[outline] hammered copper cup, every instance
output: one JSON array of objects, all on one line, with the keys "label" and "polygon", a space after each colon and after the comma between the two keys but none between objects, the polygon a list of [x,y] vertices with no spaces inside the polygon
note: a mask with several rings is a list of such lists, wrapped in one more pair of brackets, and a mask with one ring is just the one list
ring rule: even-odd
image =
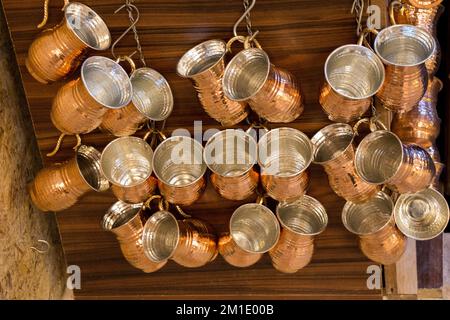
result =
[{"label": "hammered copper cup", "polygon": [[114,140],[105,147],[101,156],[101,169],[107,179],[111,182],[114,195],[119,199],[127,203],[141,203],[148,199],[155,191],[157,184],[157,180],[152,176],[153,168],[152,160],[153,158],[153,152],[150,146],[143,139],[136,137],[122,137]]},{"label": "hammered copper cup", "polygon": [[92,190],[98,192],[106,191],[109,187],[109,183],[104,177],[101,172],[100,165],[100,152],[94,148],[82,145],[78,149],[75,156],[70,160],[62,164],[58,164],[41,170],[37,175],[32,183],[28,187],[29,194],[34,205],[42,211],[62,211],[74,205],[80,197]]},{"label": "hammered copper cup", "polygon": [[409,4],[418,8],[433,8],[439,5],[444,1],[442,0],[404,0]]},{"label": "hammered copper cup", "polygon": [[431,184],[436,172],[434,163],[428,152],[422,148],[414,144],[404,145],[395,134],[384,130],[380,130],[371,133],[363,139],[356,151],[355,160],[355,165],[358,175],[365,181],[370,184],[377,185],[388,185],[391,189],[401,193],[417,192],[426,188]]},{"label": "hammered copper cup", "polygon": [[262,49],[256,48],[249,48],[240,52],[230,61],[225,70],[223,78],[223,89],[226,97],[234,101],[247,101],[254,112],[269,122],[282,123],[288,123],[293,121],[301,115],[304,109],[303,102],[303,96],[299,85],[296,81],[293,75],[286,71],[272,65],[267,54]]},{"label": "hammered copper cup", "polygon": [[217,238],[211,226],[207,223],[200,220],[191,218],[182,220],[177,220],[169,211],[159,211],[151,216],[147,221],[145,225],[142,238],[145,254],[151,261],[160,262],[170,259],[185,267],[192,268],[201,267],[214,260],[217,256]]},{"label": "hammered copper cup", "polygon": [[269,196],[278,201],[293,201],[303,196],[308,188],[310,179],[308,169],[313,159],[313,147],[309,138],[301,131],[291,128],[286,127],[271,130],[262,137],[258,144],[259,160],[258,160],[261,171],[261,179],[263,188]]},{"label": "hammered copper cup", "polygon": [[38,81],[45,84],[46,83],[57,81],[65,77],[77,69],[84,55],[91,50],[100,51],[109,48],[111,41],[111,36],[107,26],[97,13],[87,6],[77,2],[71,2],[64,8],[64,19],[59,25],[51,29],[45,30],[38,38],[34,40],[29,49],[25,64],[30,74]]},{"label": "hammered copper cup", "polygon": [[206,187],[206,182],[204,177],[207,167],[203,160],[203,148],[201,144],[192,138],[180,136],[175,136],[165,140],[156,148],[153,159],[153,165],[155,174],[158,179],[158,185],[162,196],[169,202],[176,205],[191,205],[199,199]]},{"label": "hammered copper cup", "polygon": [[226,262],[235,267],[248,267],[256,263],[262,258],[263,254],[269,251],[275,246],[279,239],[280,235],[280,227],[276,217],[271,210],[261,204],[246,204],[235,210],[230,220],[229,227],[229,233],[220,237],[219,242],[219,252]]},{"label": "hammered copper cup", "polygon": [[109,58],[98,56],[93,56],[85,60],[81,68],[81,75],[78,79],[71,81],[60,88],[53,102],[51,113],[51,119],[56,128],[64,134],[74,134],[89,133],[98,127],[101,123],[104,115],[108,109],[119,109],[129,104],[132,98],[132,86],[127,73],[119,64]]},{"label": "hammered copper cup", "polygon": [[314,147],[314,163],[323,166],[328,176],[330,186],[335,193],[346,200],[356,203],[364,202],[371,198],[378,192],[379,188],[364,181],[357,175],[354,164],[355,151],[354,142],[355,134],[353,129],[350,125],[342,123],[337,123],[325,127],[315,134],[311,140]]},{"label": "hammered copper cup", "polygon": [[295,273],[309,264],[312,258],[314,250],[314,237],[325,231],[328,221],[326,210],[320,202],[309,196],[306,195],[300,199],[289,203],[280,203],[277,207],[277,216],[282,228],[280,238],[275,247],[269,252],[274,268],[283,273]]},{"label": "hammered copper cup", "polygon": [[345,227],[352,233],[359,237],[359,245],[362,252],[370,259],[378,263],[386,265],[390,265],[398,261],[406,250],[406,238],[398,229],[395,224],[393,214],[393,209],[394,205],[390,197],[380,191],[375,197],[362,204],[355,204],[348,201],[345,205],[342,214],[342,220]]},{"label": "hammered copper cup", "polygon": [[128,262],[133,266],[147,273],[155,272],[163,267],[168,261],[154,262],[147,258],[144,252],[142,237],[145,220],[145,216],[142,203],[140,204],[129,204],[119,201],[109,208],[102,221],[102,226],[104,230],[114,233],[119,243],[123,255]]},{"label": "hammered copper cup", "polygon": [[178,75],[184,78],[189,78],[193,83],[198,94],[198,97],[203,108],[208,115],[225,126],[232,126],[242,121],[248,116],[248,112],[246,108],[246,103],[239,101],[233,101],[224,96],[222,85],[222,79],[225,67],[226,43],[221,40],[210,40],[201,43],[186,52],[179,61],[177,65],[177,71]]}]

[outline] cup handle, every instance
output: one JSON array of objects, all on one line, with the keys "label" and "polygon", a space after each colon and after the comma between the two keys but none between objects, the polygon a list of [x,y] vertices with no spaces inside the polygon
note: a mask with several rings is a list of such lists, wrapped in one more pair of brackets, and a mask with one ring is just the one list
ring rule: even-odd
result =
[{"label": "cup handle", "polygon": [[394,10],[396,6],[403,8],[403,4],[399,1],[397,0],[393,0],[389,5],[389,16],[391,25],[396,25],[397,23],[395,18],[395,14]]},{"label": "cup handle", "polygon": [[[375,36],[378,35],[379,32],[377,30],[373,29],[365,28],[362,32],[358,40],[357,45],[362,46],[364,42],[368,44],[367,39],[366,40],[367,35],[371,33],[375,35]],[[370,46],[369,44],[368,47],[369,47],[373,50]]]},{"label": "cup handle", "polygon": [[124,61],[128,62],[131,68],[131,75],[136,70],[136,66],[135,62],[128,56],[127,55],[123,56],[119,56],[116,61],[116,63],[120,63],[120,62]]},{"label": "cup handle", "polygon": [[170,205],[166,199],[165,199],[160,195],[153,195],[147,200],[145,202],[143,206],[144,208],[149,209],[153,200],[159,200],[158,205],[158,209],[161,211],[169,211],[169,209]]},{"label": "cup handle", "polygon": [[[44,5],[44,16],[41,22],[37,27],[39,29],[43,28],[47,23],[48,19],[48,13],[49,1],[51,0],[45,0]],[[63,12],[67,6],[68,4],[69,6],[69,0],[64,0],[64,5],[62,9]]]}]

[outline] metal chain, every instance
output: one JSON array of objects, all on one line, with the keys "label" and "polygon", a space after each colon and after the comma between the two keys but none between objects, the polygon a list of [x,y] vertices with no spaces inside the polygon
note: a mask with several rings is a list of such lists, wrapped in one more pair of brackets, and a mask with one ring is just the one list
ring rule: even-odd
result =
[{"label": "metal chain", "polygon": [[356,33],[359,37],[363,30],[363,26],[362,23],[364,11],[365,7],[366,7],[365,0],[354,0],[351,11],[351,13],[355,15],[355,17],[357,25],[357,29]]},{"label": "metal chain", "polygon": [[[252,25],[251,21],[250,12],[246,15],[245,20],[246,18],[246,26],[248,34],[251,38],[253,36]],[[245,11],[247,10],[250,5],[249,0],[243,0],[244,10]]]},{"label": "metal chain", "polygon": [[[130,6],[127,6],[127,10],[129,17],[130,22],[133,26],[132,30],[133,30],[135,40],[138,53],[139,53],[139,58],[143,66],[146,67],[146,63],[139,37],[136,26],[132,24],[135,22],[132,9]],[[133,4],[133,0],[126,0],[126,4],[128,5]]]}]

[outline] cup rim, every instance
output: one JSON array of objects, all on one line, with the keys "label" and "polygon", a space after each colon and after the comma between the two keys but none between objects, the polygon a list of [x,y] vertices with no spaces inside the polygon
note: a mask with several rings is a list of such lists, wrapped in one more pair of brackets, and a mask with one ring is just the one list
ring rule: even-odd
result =
[{"label": "cup rim", "polygon": [[[134,204],[123,202],[125,201],[118,200],[112,205],[107,209],[107,211],[104,215],[101,222],[102,228],[106,231],[111,231],[116,230],[120,228],[127,223],[132,220],[137,216],[139,215],[142,209],[143,203]],[[117,207],[127,207],[134,210],[139,209],[136,213],[125,222],[119,226],[115,227],[114,228],[114,223],[110,224],[108,224],[108,219],[110,218],[114,211]]]},{"label": "cup rim", "polygon": [[[315,164],[324,165],[333,161],[337,158],[344,154],[346,152],[351,148],[353,147],[353,145],[355,137],[355,133],[353,129],[349,124],[343,123],[333,123],[320,129],[311,139],[313,146],[314,151],[313,160],[314,158],[313,163]],[[349,132],[352,132],[352,138],[347,146],[342,150],[341,150],[333,155],[333,158],[325,161],[316,161],[316,156],[320,148],[316,146],[316,143],[319,138],[319,134],[324,136],[324,133],[328,133],[335,128],[340,128],[338,127],[346,128],[344,129],[349,129]]]},{"label": "cup rim", "polygon": [[[101,168],[101,153],[95,148],[90,146],[82,145],[77,149],[75,156],[75,159],[77,167],[78,170],[83,180],[93,191],[100,192],[106,191],[110,187],[109,182],[106,178]],[[83,154],[81,155],[89,156],[89,153],[94,153],[95,155],[93,156],[98,157],[98,164],[99,186],[98,188],[94,188],[86,179],[84,175],[81,170],[78,160],[78,155]],[[91,160],[95,161],[94,159]]]}]

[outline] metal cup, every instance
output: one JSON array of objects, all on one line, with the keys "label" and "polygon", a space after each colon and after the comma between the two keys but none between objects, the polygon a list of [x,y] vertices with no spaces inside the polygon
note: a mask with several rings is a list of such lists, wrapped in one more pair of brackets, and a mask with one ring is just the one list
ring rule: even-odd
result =
[{"label": "metal cup", "polygon": [[97,13],[87,6],[77,2],[71,2],[64,8],[64,17],[61,23],[57,26],[51,29],[45,30],[38,38],[34,40],[29,49],[25,64],[30,74],[38,81],[45,84],[46,83],[57,81],[65,77],[77,69],[84,55],[91,50],[100,51],[105,50],[110,46],[111,40],[111,36],[107,26]]},{"label": "metal cup", "polygon": [[277,207],[277,215],[282,227],[280,239],[276,245],[269,253],[274,267],[279,271],[285,273],[294,273],[301,269],[310,263],[314,250],[314,237],[325,231],[328,221],[326,210],[320,202],[309,196],[306,195],[300,199],[290,203],[280,203]]},{"label": "metal cup", "polygon": [[252,109],[261,117],[271,122],[282,123],[292,122],[300,116],[304,110],[302,93],[293,75],[286,71],[276,67],[271,64],[268,56],[262,49],[256,48],[249,48],[238,53],[230,62],[225,70],[223,78],[223,88],[225,96],[234,101],[247,101]]},{"label": "metal cup", "polygon": [[132,88],[130,80],[125,70],[117,63],[109,58],[98,56],[93,56],[85,60],[81,68],[81,77],[68,83],[60,88],[53,102],[51,113],[51,119],[56,128],[63,133],[68,134],[74,134],[89,133],[98,127],[102,123],[102,118],[108,109],[118,109],[130,104],[132,97]]},{"label": "metal cup", "polygon": [[206,182],[204,177],[207,167],[203,160],[203,148],[201,144],[192,138],[180,136],[175,136],[165,140],[156,148],[153,159],[153,165],[155,174],[158,179],[158,185],[161,193],[167,201],[173,204],[187,206],[192,204],[200,198],[206,186]]},{"label": "metal cup", "polygon": [[309,176],[308,169],[313,159],[313,147],[311,142],[307,136],[301,131],[291,128],[279,128],[270,131],[263,136],[258,143],[259,155],[259,163],[261,170],[261,179],[263,187],[269,196],[278,201],[292,201],[302,197],[305,193],[309,185]]},{"label": "metal cup", "polygon": [[377,185],[387,184],[391,189],[401,193],[418,192],[428,187],[431,183],[436,172],[435,166],[433,160],[426,150],[416,145],[404,145],[395,134],[384,130],[380,130],[371,133],[364,138],[357,149],[355,157],[355,165],[357,173],[366,183]]},{"label": "metal cup", "polygon": [[396,228],[393,216],[393,203],[390,197],[380,191],[375,197],[362,204],[355,204],[348,201],[345,205],[342,214],[342,220],[345,227],[351,232],[359,237],[359,245],[362,252],[370,259],[378,263],[386,265],[391,265],[400,259],[406,249],[406,237]]},{"label": "metal cup", "polygon": [[447,201],[441,193],[434,189],[430,188],[416,193],[412,193],[401,195],[398,199],[395,206],[394,211],[395,220],[399,229],[408,237],[418,240],[430,240],[440,235],[445,229],[449,221],[449,209]]},{"label": "metal cup", "polygon": [[276,217],[271,210],[261,204],[245,204],[234,211],[229,224],[229,228],[230,232],[220,237],[219,242],[219,252],[224,259],[231,265],[237,267],[248,267],[256,263],[262,258],[263,254],[269,251],[275,246],[279,239],[280,233],[280,227]]},{"label": "metal cup", "polygon": [[418,8],[433,8],[440,5],[443,1],[444,0],[405,0],[407,3]]},{"label": "metal cup", "polygon": [[142,139],[135,137],[123,137],[114,140],[105,147],[101,156],[101,169],[105,176],[112,183],[112,190],[114,194],[118,199],[128,203],[141,203],[148,199],[155,191],[157,184],[156,179],[152,176],[153,166],[152,162],[153,156],[153,152],[150,146]]}]

